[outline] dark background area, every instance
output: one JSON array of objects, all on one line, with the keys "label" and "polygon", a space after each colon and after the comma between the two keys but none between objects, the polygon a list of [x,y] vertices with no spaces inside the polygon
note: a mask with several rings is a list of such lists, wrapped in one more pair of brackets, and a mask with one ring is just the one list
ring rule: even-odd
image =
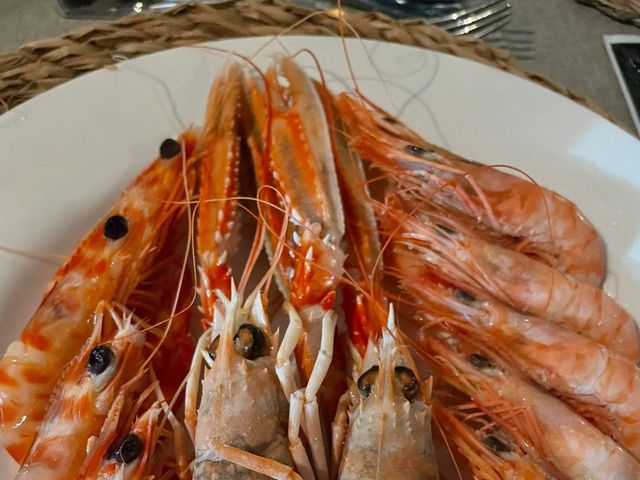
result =
[{"label": "dark background area", "polygon": [[621,43],[612,45],[613,52],[632,100],[636,113],[640,115],[640,43]]}]

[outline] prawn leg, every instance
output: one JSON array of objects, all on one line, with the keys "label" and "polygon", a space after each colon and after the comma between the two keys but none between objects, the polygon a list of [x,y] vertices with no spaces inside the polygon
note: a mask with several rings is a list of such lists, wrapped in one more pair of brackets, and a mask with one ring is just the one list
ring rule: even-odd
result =
[{"label": "prawn leg", "polygon": [[227,461],[257,473],[268,476],[273,479],[278,480],[302,480],[302,477],[293,471],[291,467],[272,460],[267,459],[228,445],[217,443],[212,447],[212,453],[217,459]]},{"label": "prawn leg", "polygon": [[[332,312],[326,312],[323,318],[323,325],[320,351],[306,387],[292,394],[289,398],[295,398],[296,403],[290,402],[290,431],[292,431],[292,425],[302,425],[303,413],[304,408],[305,433],[310,440],[310,446],[316,474],[320,479],[329,479],[329,472],[328,457],[324,442],[320,412],[317,395],[331,365],[334,347],[333,341],[336,324],[336,315]],[[298,402],[301,397],[303,401],[303,409],[301,409]],[[292,338],[292,342],[298,343],[299,338]],[[298,436],[296,444],[300,441]]]},{"label": "prawn leg", "polygon": [[315,480],[316,477],[312,466],[303,443],[300,436],[300,431],[303,425],[304,413],[304,390],[298,390],[291,394],[289,398],[290,403],[288,435],[291,453],[297,470],[301,475],[304,480]]}]

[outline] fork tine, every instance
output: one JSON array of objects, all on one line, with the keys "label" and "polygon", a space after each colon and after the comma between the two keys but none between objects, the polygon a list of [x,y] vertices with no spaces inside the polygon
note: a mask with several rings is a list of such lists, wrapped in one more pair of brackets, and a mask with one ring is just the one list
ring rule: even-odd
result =
[{"label": "fork tine", "polygon": [[486,35],[484,39],[487,43],[508,50],[518,61],[535,59],[535,35],[533,31],[527,30],[515,30],[511,28],[506,28],[497,32],[493,32]]},{"label": "fork tine", "polygon": [[511,20],[509,17],[510,14],[507,14],[505,17],[490,24],[483,27],[479,27],[471,32],[475,38],[482,38],[501,29],[507,25]]},{"label": "fork tine", "polygon": [[489,9],[498,4],[507,3],[507,0],[490,0],[468,9],[459,9],[452,13],[440,16],[428,18],[429,23],[439,26],[443,24],[447,24],[477,13]]},{"label": "fork tine", "polygon": [[514,30],[505,28],[499,33],[500,39],[511,44],[521,46],[529,46],[533,44],[535,36],[533,31],[527,30]]},{"label": "fork tine", "polygon": [[452,28],[446,30],[453,35],[459,35],[472,34],[477,37],[480,38],[498,30],[508,24],[512,13],[511,6],[506,9],[504,9],[497,12],[493,12],[489,15],[483,17],[482,19],[470,24],[460,27]]},{"label": "fork tine", "polygon": [[487,34],[486,41],[491,44],[499,47],[508,50],[513,53],[520,53],[524,54],[529,53],[533,53],[535,49],[532,44],[522,45],[524,44],[513,44],[503,39],[498,40],[494,40],[490,38],[490,34]]},{"label": "fork tine", "polygon": [[462,15],[457,19],[453,21],[445,22],[438,24],[439,27],[451,32],[458,29],[462,30],[465,27],[472,27],[478,24],[484,25],[490,23],[491,19],[504,12],[511,10],[511,5],[507,0],[503,0],[498,2],[494,2],[490,5],[484,8],[476,10],[474,12]]},{"label": "fork tine", "polygon": [[506,35],[511,35],[519,37],[531,37],[535,35],[535,33],[533,30],[523,29],[518,29],[511,28],[507,29],[504,29],[503,32]]}]

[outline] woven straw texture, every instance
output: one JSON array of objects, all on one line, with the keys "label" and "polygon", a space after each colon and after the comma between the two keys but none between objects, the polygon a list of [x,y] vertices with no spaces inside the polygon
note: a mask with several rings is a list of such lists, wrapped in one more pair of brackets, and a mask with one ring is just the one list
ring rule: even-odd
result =
[{"label": "woven straw texture", "polygon": [[[337,17],[327,12],[317,12],[309,17],[309,11],[277,0],[247,0],[214,7],[188,3],[163,14],[143,14],[130,16],[77,29],[60,37],[32,42],[11,53],[0,55],[0,111],[9,109],[53,87],[87,72],[111,65],[120,57],[130,58],[175,47],[223,38],[281,34],[286,33],[336,36],[340,34],[342,24]],[[490,47],[478,39],[467,37],[455,37],[420,20],[399,21],[378,13],[361,12],[346,14],[345,19],[353,29],[343,29],[348,37],[356,33],[361,37],[418,46],[487,64],[531,80],[570,98],[613,121],[610,116],[594,103],[556,83],[535,73],[523,70],[506,51]]]},{"label": "woven straw texture", "polygon": [[578,0],[579,2],[596,8],[614,19],[633,24],[640,27],[640,0]]}]

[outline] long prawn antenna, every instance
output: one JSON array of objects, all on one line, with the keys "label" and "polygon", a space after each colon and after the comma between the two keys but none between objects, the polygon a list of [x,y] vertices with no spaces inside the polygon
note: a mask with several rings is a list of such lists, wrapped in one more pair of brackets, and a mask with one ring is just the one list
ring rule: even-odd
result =
[{"label": "long prawn antenna", "polygon": [[0,251],[9,254],[47,263],[58,266],[62,264],[66,259],[68,255],[61,254],[24,250],[0,245]]},{"label": "long prawn antenna", "polygon": [[[265,186],[260,188],[257,193],[258,197],[263,190],[270,189],[274,191],[277,197],[279,197],[281,204],[285,205],[284,212],[284,217],[277,241],[275,247],[270,267],[265,273],[252,293],[246,301],[246,305],[253,303],[256,295],[260,294],[263,287],[267,290],[278,266],[280,258],[284,250],[286,233],[289,224],[290,210],[284,197],[280,191],[273,187],[269,186]],[[264,220],[261,211],[261,202],[258,202],[258,230],[260,230],[261,242],[264,236]]]},{"label": "long prawn antenna", "polygon": [[250,276],[253,271],[263,247],[265,234],[265,229],[261,218],[259,218],[251,248],[245,267],[244,271],[241,277],[238,289],[240,297],[244,297],[244,292],[249,280]]}]

